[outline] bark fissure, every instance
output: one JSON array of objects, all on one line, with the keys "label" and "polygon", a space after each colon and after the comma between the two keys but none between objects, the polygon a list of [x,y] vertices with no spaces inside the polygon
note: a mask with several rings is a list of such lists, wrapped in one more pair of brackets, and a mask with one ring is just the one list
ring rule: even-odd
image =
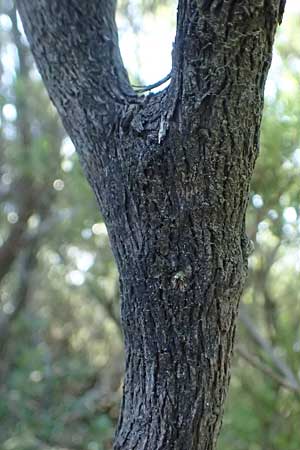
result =
[{"label": "bark fissure", "polygon": [[122,405],[114,446],[115,450],[214,450],[218,436],[229,379],[238,305],[246,275],[249,245],[245,230],[245,217],[250,180],[258,151],[259,130],[263,104],[263,89],[270,62],[275,29],[282,16],[284,2],[279,0],[238,2],[233,0],[179,0],[176,38],[174,45],[171,84],[161,93],[138,96],[131,88],[120,56],[114,15],[115,1],[97,0],[19,0],[19,9],[32,50],[48,90],[77,149],[86,175],[94,191],[107,226],[120,277],[121,297],[121,317],[125,341],[126,367]]}]

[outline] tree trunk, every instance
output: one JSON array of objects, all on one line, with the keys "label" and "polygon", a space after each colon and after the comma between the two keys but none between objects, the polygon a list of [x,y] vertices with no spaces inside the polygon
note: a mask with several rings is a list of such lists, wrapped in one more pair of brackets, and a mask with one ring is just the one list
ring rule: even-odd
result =
[{"label": "tree trunk", "polygon": [[247,258],[250,246],[245,231],[245,217],[250,180],[257,155],[265,79],[270,64],[274,33],[283,11],[283,2],[279,0],[218,1],[208,0],[179,0],[177,33],[173,53],[172,79],[169,87],[155,95],[137,96],[131,88],[120,57],[114,15],[115,1],[93,0],[19,0],[19,9],[34,56],[49,92],[76,147],[87,177],[95,193],[109,233],[111,244],[119,270],[121,290],[121,316],[125,339],[126,369],[122,406],[114,446],[115,450],[214,450],[219,431],[230,374],[230,365],[238,306],[247,270]]}]

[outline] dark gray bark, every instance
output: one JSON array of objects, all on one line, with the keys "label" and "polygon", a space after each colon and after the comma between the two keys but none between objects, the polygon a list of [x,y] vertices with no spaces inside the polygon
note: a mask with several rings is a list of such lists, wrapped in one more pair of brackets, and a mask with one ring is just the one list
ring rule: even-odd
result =
[{"label": "dark gray bark", "polygon": [[158,94],[138,97],[131,88],[120,57],[114,15],[115,1],[99,0],[19,0],[19,9],[34,56],[50,95],[76,147],[88,179],[97,197],[109,234],[120,275],[122,323],[125,337],[126,369],[123,400],[114,448],[125,450],[213,450],[220,428],[228,383],[238,305],[246,274],[249,245],[245,230],[245,216],[250,180],[258,150],[264,85],[270,63],[275,30],[283,11],[284,2],[279,0],[214,0],[179,0],[177,33],[173,53],[172,81],[169,87]]}]

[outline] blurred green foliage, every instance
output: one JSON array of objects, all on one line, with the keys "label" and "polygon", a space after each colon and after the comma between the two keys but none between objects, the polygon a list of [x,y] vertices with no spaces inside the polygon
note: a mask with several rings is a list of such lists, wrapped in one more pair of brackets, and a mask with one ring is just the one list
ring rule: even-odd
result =
[{"label": "blurred green foliage", "polygon": [[[109,450],[117,418],[121,391],[123,366],[122,343],[119,320],[117,274],[110,250],[106,230],[91,192],[83,176],[71,142],[64,134],[34,66],[11,1],[0,0],[1,83],[0,92],[0,344],[0,450]],[[261,153],[252,183],[248,216],[248,233],[256,246],[249,262],[249,278],[244,294],[230,389],[219,446],[219,450],[299,450],[300,446],[300,301],[300,222],[299,217],[300,183],[300,97],[298,76],[300,65],[299,15],[287,15],[278,36],[273,66],[268,84],[261,142]],[[170,17],[170,28],[173,22],[174,1],[160,2],[152,0],[131,2],[120,1],[119,17],[138,40],[142,31],[139,25],[143,15]]]}]

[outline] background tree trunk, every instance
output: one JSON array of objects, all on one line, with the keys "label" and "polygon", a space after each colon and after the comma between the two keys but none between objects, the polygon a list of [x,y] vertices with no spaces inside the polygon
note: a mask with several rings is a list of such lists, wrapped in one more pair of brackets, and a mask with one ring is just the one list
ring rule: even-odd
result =
[{"label": "background tree trunk", "polygon": [[177,31],[173,54],[172,80],[170,86],[158,94],[138,97],[132,90],[120,57],[114,15],[115,2],[92,0],[19,0],[19,9],[33,53],[50,95],[76,147],[88,179],[95,193],[106,223],[120,275],[122,323],[125,337],[126,369],[123,399],[114,449],[143,450],[214,450],[220,427],[228,384],[238,305],[246,274],[250,246],[245,231],[245,217],[250,179],[257,155],[265,79],[270,64],[274,33],[283,11],[283,2],[278,0],[237,2],[233,1],[179,0]]}]

